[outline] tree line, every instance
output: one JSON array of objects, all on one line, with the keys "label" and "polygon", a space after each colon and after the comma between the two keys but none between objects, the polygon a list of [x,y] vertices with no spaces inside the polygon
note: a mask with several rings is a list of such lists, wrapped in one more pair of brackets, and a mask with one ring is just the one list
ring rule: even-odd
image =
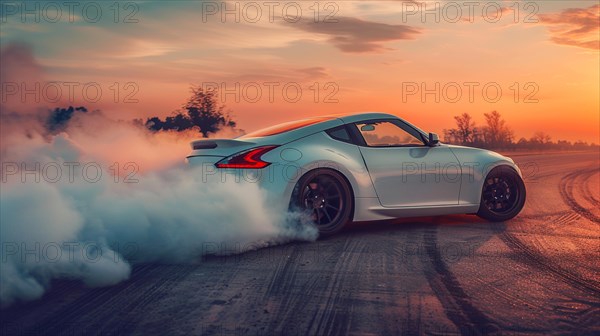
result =
[{"label": "tree line", "polygon": [[166,117],[164,120],[157,117],[148,118],[145,123],[146,127],[152,131],[177,131],[179,132],[194,129],[201,133],[203,137],[207,137],[211,134],[216,133],[225,127],[235,128],[237,124],[225,110],[225,106],[218,103],[218,92],[216,89],[210,90],[205,90],[200,86],[192,86],[190,89],[191,95],[185,104],[171,116]]},{"label": "tree line", "polygon": [[[218,91],[214,90],[204,90],[199,85],[190,87],[191,95],[182,107],[163,119],[159,117],[150,117],[145,120],[141,119],[133,119],[132,124],[143,126],[153,132],[166,131],[172,131],[181,132],[189,130],[195,130],[204,137],[207,137],[218,132],[223,129],[228,128],[236,129],[237,124],[225,109],[225,106],[218,103]],[[78,107],[69,106],[68,108],[57,108],[50,110],[44,125],[48,134],[58,134],[66,129],[71,119],[77,114],[84,113],[88,113],[88,109],[82,106]]]},{"label": "tree line", "polygon": [[[484,114],[485,125],[481,126],[477,125],[469,113],[464,113],[454,117],[457,127],[443,130],[443,139],[445,143],[492,149],[509,150],[581,150],[593,148],[599,148],[597,144],[580,141],[572,142],[564,140],[553,141],[550,135],[542,131],[537,131],[529,138],[522,137],[516,140],[513,132],[501,115],[497,110]],[[237,124],[225,110],[225,106],[218,103],[218,90],[205,90],[200,86],[191,86],[191,95],[182,107],[163,119],[159,117],[151,117],[144,120],[140,119],[134,120],[135,124],[142,125],[153,132],[166,131],[180,131],[195,130],[205,138],[225,128],[235,129]],[[51,111],[46,123],[49,133],[56,134],[65,129],[68,122],[76,113],[85,113],[89,111],[84,107],[73,107],[67,108],[57,108]]]},{"label": "tree line", "polygon": [[535,132],[529,139],[522,137],[515,141],[515,137],[513,132],[497,110],[489,113],[484,113],[485,125],[479,126],[475,123],[471,115],[467,113],[462,114],[454,117],[457,127],[443,130],[443,138],[445,143],[477,147],[491,149],[516,150],[580,150],[594,148],[598,148],[597,144],[580,141],[573,142],[562,140],[552,141],[552,137],[548,134],[542,131]]}]

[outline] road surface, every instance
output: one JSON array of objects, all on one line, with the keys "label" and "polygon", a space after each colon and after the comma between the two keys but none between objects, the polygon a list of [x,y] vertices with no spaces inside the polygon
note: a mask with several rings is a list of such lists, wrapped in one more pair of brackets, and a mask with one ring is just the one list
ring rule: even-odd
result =
[{"label": "road surface", "polygon": [[56,281],[43,299],[2,309],[2,334],[103,335],[129,334],[158,335],[302,335],[385,334],[389,335],[506,334],[550,335],[555,334],[600,334],[600,165],[598,152],[514,156],[525,175],[528,197],[524,211],[515,219],[505,223],[493,224],[468,215],[421,218],[372,223],[356,223],[335,237],[311,243],[292,243],[227,257],[205,257],[190,265],[147,264],[135,266],[130,280],[111,287],[89,289],[75,281]]}]

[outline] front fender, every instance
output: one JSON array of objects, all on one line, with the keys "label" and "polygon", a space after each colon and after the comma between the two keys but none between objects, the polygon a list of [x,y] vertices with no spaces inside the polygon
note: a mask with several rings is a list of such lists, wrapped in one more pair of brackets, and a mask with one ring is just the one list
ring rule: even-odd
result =
[{"label": "front fender", "polygon": [[459,204],[479,204],[480,202],[483,185],[485,178],[490,171],[495,168],[501,166],[507,166],[515,170],[521,177],[521,172],[519,168],[513,160],[498,153],[488,150],[459,146],[449,146],[457,158],[461,166],[462,173],[461,188],[459,198]]}]

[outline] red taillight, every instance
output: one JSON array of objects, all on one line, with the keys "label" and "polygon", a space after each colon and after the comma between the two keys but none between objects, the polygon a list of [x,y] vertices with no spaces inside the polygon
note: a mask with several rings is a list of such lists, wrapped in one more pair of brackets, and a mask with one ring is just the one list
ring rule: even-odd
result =
[{"label": "red taillight", "polygon": [[235,154],[220,161],[214,165],[218,168],[226,168],[249,169],[258,169],[263,168],[271,164],[261,160],[261,156],[271,150],[279,146],[263,146],[248,150]]}]

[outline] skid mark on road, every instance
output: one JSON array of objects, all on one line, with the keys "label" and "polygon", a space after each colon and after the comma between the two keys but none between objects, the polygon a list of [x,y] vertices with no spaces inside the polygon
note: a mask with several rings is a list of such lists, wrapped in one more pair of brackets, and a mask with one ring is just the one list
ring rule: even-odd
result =
[{"label": "skid mark on road", "polygon": [[594,176],[595,175],[600,173],[600,170],[591,170],[591,171],[587,173],[583,179],[582,184],[582,189],[583,195],[586,200],[592,204],[597,207],[600,206],[600,201],[595,197],[599,195],[593,193],[590,187],[591,182],[589,180],[593,178]]},{"label": "skid mark on road", "polygon": [[[126,329],[132,327],[131,321],[125,321],[117,326],[106,323],[111,318],[121,318],[121,314],[115,314],[115,307],[119,310],[127,313],[141,305],[148,304],[157,299],[157,295],[164,294],[166,290],[175,284],[193,269],[188,266],[173,266],[172,272],[166,272],[157,265],[143,265],[135,271],[135,275],[127,282],[110,287],[91,289],[72,303],[49,316],[36,325],[35,330],[43,330],[45,334],[55,335],[68,333],[67,327],[82,324],[77,321],[83,311],[95,313],[88,315],[92,317],[93,321],[86,321],[90,326],[88,331],[114,333],[106,329],[116,329],[117,333],[125,333],[132,332]],[[154,284],[141,290],[141,286],[148,282],[148,279],[156,275],[160,277]],[[124,298],[128,298],[127,303],[123,304]],[[98,330],[98,326],[103,326],[102,330]]]},{"label": "skid mark on road", "polygon": [[[110,326],[108,322],[116,319],[115,323],[117,332],[123,333],[132,320],[130,316],[143,316],[149,306],[153,308],[153,305],[166,295],[186,277],[196,269],[191,265],[169,265],[170,271],[167,272],[168,275],[159,278],[148,287],[143,289],[137,288],[131,288],[138,293],[137,298],[135,294],[129,299],[125,300],[119,296],[120,301],[115,302],[107,307],[103,307],[99,313],[94,314],[96,320],[103,321]],[[113,307],[115,307],[129,316],[125,319],[114,312]],[[116,332],[109,330],[102,330],[101,334],[113,334]]]},{"label": "skid mark on road", "polygon": [[574,195],[574,186],[577,179],[581,177],[586,178],[578,186],[585,199],[593,203],[596,200],[592,197],[586,197],[586,183],[588,179],[588,175],[592,175],[598,171],[596,167],[592,170],[581,170],[570,173],[561,178],[559,185],[560,194],[564,201],[577,213],[595,223],[600,224],[600,218],[578,202],[577,201]]},{"label": "skid mark on road", "polygon": [[97,288],[88,290],[69,305],[55,312],[51,315],[37,323],[34,330],[44,330],[45,332],[64,333],[61,329],[67,326],[76,324],[74,323],[80,315],[82,311],[87,311],[98,308],[118,296],[119,293],[128,291],[128,290],[145,281],[145,276],[152,274],[157,269],[152,265],[144,265],[138,268],[137,272],[140,276],[131,279],[117,286],[105,288]]},{"label": "skid mark on road", "polygon": [[571,286],[584,291],[595,297],[597,305],[600,297],[600,284],[596,281],[590,279],[586,279],[570,271],[559,266],[543,255],[538,251],[528,246],[511,233],[506,230],[498,232],[499,236],[508,247],[522,257],[518,259],[543,271],[554,274]]},{"label": "skid mark on road", "polygon": [[446,265],[441,255],[437,241],[437,229],[435,230],[427,230],[423,237],[424,244],[427,252],[427,261],[433,266],[434,273],[425,271],[426,276],[431,287],[440,301],[444,308],[448,317],[463,334],[475,335],[492,333],[498,331],[498,327],[482,312],[472,304],[470,297],[465,292],[456,278]]},{"label": "skid mark on road", "polygon": [[[280,260],[264,298],[272,302],[276,302],[276,313],[272,321],[271,331],[285,333],[294,331],[289,329],[289,324],[295,321],[301,316],[312,315],[307,325],[317,329],[309,332],[310,334],[329,335],[348,330],[353,307],[342,304],[346,299],[341,293],[352,293],[344,287],[347,287],[345,282],[349,272],[356,267],[356,259],[359,245],[362,246],[361,242],[356,240],[348,240],[338,246],[322,251],[318,255],[318,262],[319,268],[315,270],[304,270],[301,249],[294,249],[287,258]],[[322,307],[318,302],[321,297],[328,298]]]},{"label": "skid mark on road", "polygon": [[570,211],[569,212],[560,216],[553,221],[553,223],[559,225],[563,226],[565,225],[569,225],[578,220],[582,217],[582,216],[577,213]]},{"label": "skid mark on road", "polygon": [[313,325],[313,320],[317,326],[314,335],[333,335],[337,334],[344,335],[348,333],[350,325],[350,318],[353,312],[353,304],[355,300],[350,299],[354,292],[348,282],[352,279],[348,275],[357,265],[364,246],[360,241],[352,239],[348,241],[344,249],[348,252],[335,265],[333,276],[329,283],[327,300],[323,309],[317,310],[309,325]]},{"label": "skid mark on road", "polygon": [[265,293],[265,298],[272,297],[270,296],[281,294],[295,282],[296,272],[290,268],[297,266],[297,262],[301,255],[301,252],[294,246],[290,246],[291,251],[287,258],[278,258],[277,265],[266,292]]},{"label": "skid mark on road", "polygon": [[534,302],[530,302],[523,298],[512,294],[507,291],[500,288],[494,285],[494,282],[478,277],[476,277],[472,280],[477,283],[488,291],[494,294],[498,297],[512,304],[517,304],[523,307],[528,306],[537,308],[538,310],[542,310],[544,307]]}]

